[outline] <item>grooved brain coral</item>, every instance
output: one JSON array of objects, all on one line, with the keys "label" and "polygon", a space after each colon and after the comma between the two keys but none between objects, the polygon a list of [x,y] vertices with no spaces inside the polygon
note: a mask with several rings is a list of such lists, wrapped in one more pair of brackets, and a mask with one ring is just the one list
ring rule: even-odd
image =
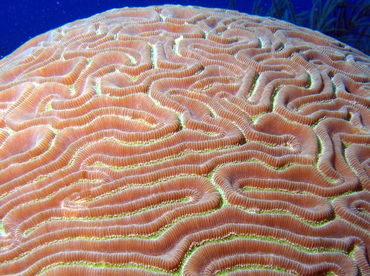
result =
[{"label": "grooved brain coral", "polygon": [[34,38],[0,62],[0,161],[0,210],[1,224],[0,275],[169,275],[369,275],[370,241],[370,57],[322,34],[277,20],[222,10],[179,6],[159,6],[146,8],[128,8],[108,11],[84,20],[74,22]]}]

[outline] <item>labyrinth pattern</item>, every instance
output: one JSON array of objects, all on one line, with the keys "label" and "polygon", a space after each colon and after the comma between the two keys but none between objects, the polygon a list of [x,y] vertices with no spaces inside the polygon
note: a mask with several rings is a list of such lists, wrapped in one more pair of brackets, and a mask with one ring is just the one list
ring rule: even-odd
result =
[{"label": "labyrinth pattern", "polygon": [[223,10],[168,5],[144,8],[128,8],[113,10],[68,24],[32,39],[0,62],[0,275],[276,275],[370,275],[370,57],[323,34],[278,20]]}]

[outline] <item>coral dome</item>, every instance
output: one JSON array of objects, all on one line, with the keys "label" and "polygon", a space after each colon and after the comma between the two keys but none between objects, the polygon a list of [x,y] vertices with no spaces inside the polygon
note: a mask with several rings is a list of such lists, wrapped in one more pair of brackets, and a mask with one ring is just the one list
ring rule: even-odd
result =
[{"label": "coral dome", "polygon": [[370,275],[370,110],[370,58],[359,51],[320,33],[271,18],[254,16],[226,10],[166,5],[143,8],[116,9],[68,24],[32,39],[0,62],[0,275],[322,275]]}]

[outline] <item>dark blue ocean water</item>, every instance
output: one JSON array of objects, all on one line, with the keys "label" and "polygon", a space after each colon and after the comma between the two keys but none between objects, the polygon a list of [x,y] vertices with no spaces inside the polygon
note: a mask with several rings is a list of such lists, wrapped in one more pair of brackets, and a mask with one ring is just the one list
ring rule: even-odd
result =
[{"label": "dark blue ocean water", "polygon": [[[133,1],[111,0],[60,0],[56,1],[52,0],[0,0],[0,35],[1,39],[0,48],[0,58],[9,54],[21,45],[30,39],[40,34],[75,20],[85,18],[105,11],[113,8],[130,7],[141,7],[153,5],[172,4],[190,5],[221,8],[225,9],[229,8],[237,10],[241,12],[252,13],[253,0],[152,0],[137,0]],[[312,4],[312,0],[293,0],[295,11],[298,13],[310,9]],[[274,0],[261,1],[263,9],[268,10]]]}]

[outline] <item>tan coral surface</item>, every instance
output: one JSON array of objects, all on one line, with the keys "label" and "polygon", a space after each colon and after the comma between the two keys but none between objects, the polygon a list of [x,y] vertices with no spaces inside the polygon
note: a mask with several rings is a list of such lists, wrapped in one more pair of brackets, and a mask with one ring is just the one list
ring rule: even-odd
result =
[{"label": "tan coral surface", "polygon": [[369,275],[370,241],[370,57],[322,34],[277,20],[222,10],[168,5],[155,7],[117,9],[66,25],[32,39],[0,62],[0,275],[168,275]]}]

